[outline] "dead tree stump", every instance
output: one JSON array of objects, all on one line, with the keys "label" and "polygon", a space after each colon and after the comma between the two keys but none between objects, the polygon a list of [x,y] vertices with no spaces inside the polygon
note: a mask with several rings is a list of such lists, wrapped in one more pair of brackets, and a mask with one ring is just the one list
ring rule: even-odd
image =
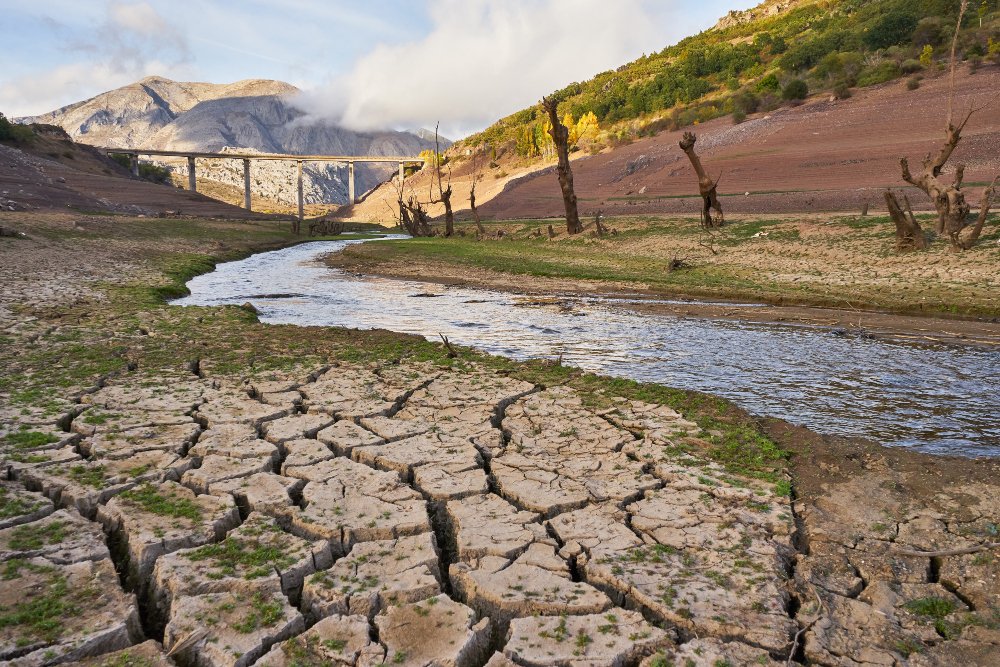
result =
[{"label": "dead tree stump", "polygon": [[[690,132],[685,132],[679,146],[687,155],[698,177],[699,191],[703,201],[703,207],[701,215],[702,224],[703,228],[716,228],[724,225],[724,216],[722,208],[717,196],[718,179],[713,181],[704,170],[700,159],[694,149],[697,138],[695,134]],[[716,210],[717,214],[713,217],[712,210]]]},{"label": "dead tree stump", "polygon": [[928,245],[926,236],[914,216],[908,199],[904,193],[903,198],[906,206],[905,211],[901,206],[895,193],[888,189],[885,193],[885,198],[889,214],[896,227],[896,250],[902,252],[927,249]]}]

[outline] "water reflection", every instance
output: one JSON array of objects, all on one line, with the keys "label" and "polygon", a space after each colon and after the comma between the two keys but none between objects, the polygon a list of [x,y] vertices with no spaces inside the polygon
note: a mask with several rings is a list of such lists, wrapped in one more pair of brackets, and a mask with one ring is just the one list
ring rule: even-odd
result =
[{"label": "water reflection", "polygon": [[218,266],[215,272],[194,278],[188,285],[193,294],[174,303],[185,305],[254,304],[264,322],[388,329],[437,339],[441,333],[456,343],[520,359],[562,355],[564,362],[595,372],[708,392],[727,397],[754,413],[778,416],[821,432],[870,438],[887,444],[969,456],[1000,455],[1000,421],[996,417],[996,398],[1000,393],[1000,355],[994,351],[921,346],[834,335],[826,329],[636,314],[621,307],[621,300],[561,297],[556,303],[489,291],[374,278],[360,279],[326,267],[315,260],[354,241],[309,243]]}]

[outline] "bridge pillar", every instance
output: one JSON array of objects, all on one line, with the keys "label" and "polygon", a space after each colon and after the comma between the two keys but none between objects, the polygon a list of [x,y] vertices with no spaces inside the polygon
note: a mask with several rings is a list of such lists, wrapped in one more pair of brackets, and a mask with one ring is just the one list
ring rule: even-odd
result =
[{"label": "bridge pillar", "polygon": [[137,153],[130,156],[130,166],[133,176],[139,177],[140,173],[139,170],[139,162]]},{"label": "bridge pillar", "polygon": [[245,208],[248,212],[252,210],[251,195],[250,164],[250,160],[246,158],[243,159],[244,183],[244,200]]},{"label": "bridge pillar", "polygon": [[402,161],[399,164],[399,177],[400,185],[401,187],[405,178],[405,165]]},{"label": "bridge pillar", "polygon": [[349,204],[353,205],[356,201],[355,188],[355,175],[354,162],[348,162],[348,192]]},{"label": "bridge pillar", "polygon": [[299,160],[297,163],[297,182],[298,204],[298,220],[301,221],[304,219],[304,200],[303,177],[303,161]]},{"label": "bridge pillar", "polygon": [[196,175],[195,158],[190,156],[187,157],[189,190],[193,192],[197,192]]}]

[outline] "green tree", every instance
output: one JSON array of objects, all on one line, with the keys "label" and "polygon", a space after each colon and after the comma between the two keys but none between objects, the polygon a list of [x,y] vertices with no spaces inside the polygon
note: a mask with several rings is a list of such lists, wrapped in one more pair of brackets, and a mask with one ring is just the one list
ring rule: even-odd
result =
[{"label": "green tree", "polygon": [[782,98],[789,101],[804,100],[808,95],[808,87],[805,81],[801,79],[793,79],[785,85],[782,91]]}]

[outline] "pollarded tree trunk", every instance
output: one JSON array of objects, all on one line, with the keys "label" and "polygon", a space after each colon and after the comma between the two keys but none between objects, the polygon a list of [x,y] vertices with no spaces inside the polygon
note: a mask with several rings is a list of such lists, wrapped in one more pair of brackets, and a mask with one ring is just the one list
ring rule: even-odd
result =
[{"label": "pollarded tree trunk", "polygon": [[949,183],[942,179],[942,171],[961,140],[961,133],[972,115],[990,104],[977,108],[970,108],[962,121],[956,127],[953,114],[956,59],[956,47],[963,17],[967,9],[968,0],[962,0],[951,47],[951,68],[945,141],[934,158],[929,152],[923,161],[921,171],[915,175],[911,173],[907,157],[900,160],[903,180],[921,190],[931,198],[938,214],[937,232],[948,236],[953,249],[962,250],[970,248],[977,242],[989,213],[997,179],[987,188],[982,195],[979,215],[975,224],[969,229],[968,219],[971,209],[962,190],[965,166],[961,164],[956,165],[954,179]]},{"label": "pollarded tree trunk", "polygon": [[568,234],[577,234],[583,232],[583,227],[579,217],[572,172],[568,156],[569,148],[569,130],[562,123],[558,115],[558,101],[550,96],[542,99],[542,107],[549,117],[550,125],[549,133],[553,140],[558,157],[557,174],[562,193],[566,214]]},{"label": "pollarded tree trunk", "polygon": [[897,197],[891,190],[886,190],[885,197],[889,214],[896,226],[896,250],[901,251],[922,250],[928,246],[927,238],[914,216],[908,199],[904,193],[905,211],[901,207]]},{"label": "pollarded tree trunk", "polygon": [[474,218],[477,228],[477,233],[480,238],[485,238],[486,234],[486,230],[482,224],[480,215],[477,208],[475,191],[476,187],[476,175],[474,172],[473,176],[473,180],[470,192],[470,208]]},{"label": "pollarded tree trunk", "polygon": [[[690,132],[685,132],[679,146],[687,155],[698,177],[699,191],[703,201],[702,218],[702,226],[706,228],[713,228],[722,227],[724,223],[724,216],[722,208],[717,196],[717,187],[718,181],[713,181],[707,174],[702,165],[699,157],[695,152],[694,148],[697,138],[695,134]],[[718,214],[713,218],[712,213],[713,208]]]},{"label": "pollarded tree trunk", "polygon": [[440,192],[439,199],[444,205],[445,209],[445,221],[446,225],[445,236],[450,238],[454,233],[454,215],[451,202],[452,190],[450,183],[448,187]]}]

